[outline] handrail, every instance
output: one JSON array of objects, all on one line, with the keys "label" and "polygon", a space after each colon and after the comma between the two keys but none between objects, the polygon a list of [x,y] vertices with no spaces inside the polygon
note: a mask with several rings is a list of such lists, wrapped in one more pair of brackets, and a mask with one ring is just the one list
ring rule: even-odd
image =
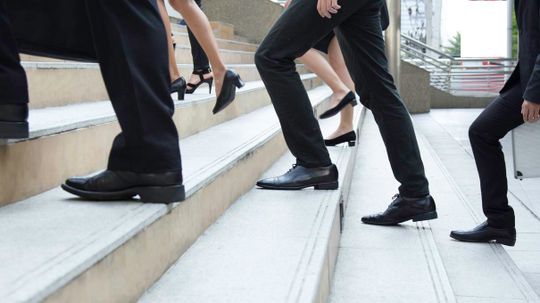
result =
[{"label": "handrail", "polygon": [[431,85],[443,90],[454,93],[493,93],[498,91],[502,87],[517,63],[515,59],[509,58],[492,58],[488,57],[478,58],[456,58],[449,55],[409,36],[401,33],[402,41],[402,59],[426,70],[430,73],[430,79]]}]

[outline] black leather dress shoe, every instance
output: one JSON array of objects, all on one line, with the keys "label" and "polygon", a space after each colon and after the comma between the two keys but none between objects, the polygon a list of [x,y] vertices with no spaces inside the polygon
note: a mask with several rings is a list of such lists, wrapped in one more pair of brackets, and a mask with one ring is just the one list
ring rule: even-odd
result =
[{"label": "black leather dress shoe", "polygon": [[258,181],[257,186],[267,189],[288,190],[300,190],[305,188],[312,187],[317,190],[334,190],[338,188],[338,171],[336,166],[332,164],[332,165],[326,167],[312,168],[308,168],[298,165],[293,165],[293,168],[283,175]]},{"label": "black leather dress shoe", "polygon": [[331,117],[337,114],[342,110],[348,105],[351,104],[352,106],[356,106],[358,102],[357,102],[355,94],[353,92],[349,92],[336,106],[326,111],[319,116],[320,119],[326,119]]},{"label": "black leather dress shoe", "polygon": [[514,246],[516,242],[516,228],[506,228],[502,229],[496,228],[489,226],[487,222],[484,222],[473,229],[468,231],[451,231],[450,237],[456,240],[466,242],[480,242],[482,243],[493,242],[509,246]]},{"label": "black leather dress shoe", "polygon": [[436,206],[433,198],[430,196],[418,199],[412,199],[401,197],[400,195],[396,195],[393,202],[390,205],[385,212],[361,218],[363,223],[376,225],[396,225],[411,220],[414,222],[435,219],[437,218]]},{"label": "black leather dress shoe", "polygon": [[107,170],[94,176],[88,177],[76,177],[68,179],[61,187],[66,191],[84,199],[102,201],[128,200],[138,195],[141,201],[147,203],[171,203],[183,201],[185,198],[184,186],[182,184],[182,176],[180,172],[174,172],[150,174],[144,174],[129,172],[112,171]]},{"label": "black leather dress shoe", "polygon": [[29,135],[29,126],[27,121],[29,112],[27,104],[19,104],[15,105],[0,105],[0,139],[16,139],[27,138]]}]

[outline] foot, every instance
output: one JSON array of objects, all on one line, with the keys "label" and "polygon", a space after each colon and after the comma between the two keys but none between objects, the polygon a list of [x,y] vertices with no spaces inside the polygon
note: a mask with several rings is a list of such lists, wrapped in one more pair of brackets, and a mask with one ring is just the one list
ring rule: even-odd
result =
[{"label": "foot", "polygon": [[466,242],[479,242],[484,243],[493,242],[509,246],[514,246],[516,242],[516,228],[496,228],[489,226],[487,222],[484,222],[473,229],[468,231],[451,231],[450,237],[456,240]]},{"label": "foot", "polygon": [[266,189],[291,190],[299,190],[310,187],[313,187],[317,190],[334,190],[338,188],[338,171],[336,166],[332,164],[332,165],[326,167],[308,168],[298,165],[293,165],[293,168],[283,175],[258,181],[257,186]]},{"label": "foot", "polygon": [[[191,74],[190,79],[188,83],[192,85],[190,86],[196,86],[201,82],[200,77],[198,74]],[[208,73],[206,73],[202,75],[203,79],[207,80],[213,77],[213,73],[211,71]]]},{"label": "foot", "polygon": [[331,100],[332,107],[326,111],[322,113],[319,117],[321,119],[326,119],[331,117],[337,114],[342,111],[342,110],[348,106],[356,106],[358,103],[356,99],[356,95],[353,92],[349,92],[339,99],[339,95],[333,95],[332,98],[332,102]]},{"label": "foot", "polygon": [[142,202],[155,203],[170,203],[183,201],[185,198],[184,186],[182,184],[182,176],[180,172],[174,172],[151,174],[147,174],[106,170],[96,175],[89,177],[76,177],[68,179],[61,187],[66,191],[84,199],[102,201],[128,200],[138,195]]},{"label": "foot", "polygon": [[220,69],[213,68],[214,81],[215,85],[215,90],[216,96],[220,96],[218,95],[220,94],[222,89],[225,76],[225,75],[227,71],[224,67],[223,69],[219,68]]},{"label": "foot", "polygon": [[414,222],[435,219],[437,218],[436,206],[433,198],[429,196],[422,198],[406,198],[396,194],[393,201],[385,212],[369,216],[362,217],[362,222],[366,224],[381,225],[396,225],[411,220]]},{"label": "foot", "polygon": [[357,137],[355,132],[351,130],[351,131],[347,132],[332,139],[325,139],[324,141],[326,146],[335,146],[339,144],[346,143],[351,147],[355,146],[356,144]]},{"label": "foot", "polygon": [[345,128],[341,128],[341,127],[337,129],[324,140],[332,140],[345,135],[354,131],[351,127]]},{"label": "foot", "polygon": [[0,139],[17,139],[28,138],[29,134],[29,128],[27,120],[29,111],[28,110],[28,104],[14,104],[12,105],[0,105]]}]

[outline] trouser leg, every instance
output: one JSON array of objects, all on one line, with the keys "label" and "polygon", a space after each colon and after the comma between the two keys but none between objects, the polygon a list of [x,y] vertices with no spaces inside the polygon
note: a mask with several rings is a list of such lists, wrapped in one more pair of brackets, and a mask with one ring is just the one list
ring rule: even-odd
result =
[{"label": "trouser leg", "polygon": [[319,125],[314,115],[310,101],[296,68],[294,60],[301,56],[331,31],[346,14],[342,12],[331,19],[324,19],[319,16],[316,10],[316,0],[298,0],[292,2],[289,7],[276,22],[256,52],[255,61],[262,79],[268,91],[277,114],[279,118],[287,145],[299,164],[306,167],[317,167],[330,165],[331,161],[323,139]]},{"label": "trouser leg", "polygon": [[0,105],[15,104],[24,104],[28,103],[28,95],[27,80],[25,72],[21,65],[17,48],[10,26],[6,10],[6,5],[5,0],[0,0]]},{"label": "trouser leg", "polygon": [[505,161],[500,140],[511,130],[524,123],[521,113],[521,106],[523,101],[521,97],[521,89],[518,85],[503,97],[499,97],[483,111],[470,127],[469,136],[475,159],[480,179],[482,198],[483,210],[488,220],[490,226],[501,228],[514,227],[515,223],[514,211],[510,205],[509,207],[507,195],[508,189]]},{"label": "trouser leg", "polygon": [[152,173],[181,170],[178,133],[172,118],[174,111],[174,105],[169,93],[170,79],[168,68],[167,46],[165,29],[159,14],[155,0],[86,0],[87,11],[92,30],[95,48],[107,89],[123,131],[114,141],[109,160],[109,169],[133,171],[143,173]]},{"label": "trouser leg", "polygon": [[399,191],[402,196],[414,198],[429,195],[429,187],[410,115],[402,101],[397,91],[392,77],[389,73],[380,20],[380,12],[382,1],[373,1],[371,5],[362,11],[358,11],[345,21],[339,25],[336,32],[347,65],[363,104],[372,111],[385,144],[389,160],[395,177],[401,184]]},{"label": "trouser leg", "polygon": [[[188,26],[187,28],[188,32],[189,39],[191,47],[192,59],[193,57],[194,70],[202,70],[210,68],[209,60],[201,46]],[[202,8],[201,0],[195,0],[198,6]]]}]

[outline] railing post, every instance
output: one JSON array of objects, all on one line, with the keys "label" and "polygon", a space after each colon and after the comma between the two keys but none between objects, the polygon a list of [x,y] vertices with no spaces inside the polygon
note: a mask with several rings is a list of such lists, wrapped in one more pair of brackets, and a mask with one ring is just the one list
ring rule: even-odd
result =
[{"label": "railing post", "polygon": [[400,80],[401,34],[401,0],[385,0],[387,1],[390,19],[390,24],[388,28],[385,33],[386,46],[387,58],[388,56],[389,70],[394,78],[396,86],[399,91],[400,85]]}]

